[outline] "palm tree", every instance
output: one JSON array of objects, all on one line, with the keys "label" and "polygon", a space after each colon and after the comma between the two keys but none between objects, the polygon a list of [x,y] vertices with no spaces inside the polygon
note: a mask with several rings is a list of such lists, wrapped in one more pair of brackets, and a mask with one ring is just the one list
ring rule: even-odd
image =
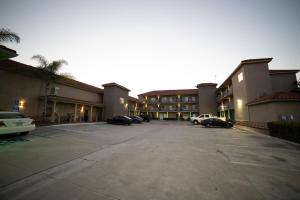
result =
[{"label": "palm tree", "polygon": [[0,31],[0,40],[1,44],[3,42],[9,42],[7,41],[19,43],[20,41],[20,37],[15,33],[10,31],[9,29],[1,28]]},{"label": "palm tree", "polygon": [[48,91],[50,87],[51,83],[58,79],[62,77],[58,72],[62,67],[65,63],[66,66],[68,64],[67,61],[63,60],[57,60],[50,62],[48,62],[44,56],[40,55],[34,55],[32,58],[32,59],[37,60],[39,64],[37,67],[44,71],[43,75],[42,73],[42,77],[45,81],[45,87],[44,106],[44,111],[43,116],[44,120],[46,120],[47,112],[47,99]]}]

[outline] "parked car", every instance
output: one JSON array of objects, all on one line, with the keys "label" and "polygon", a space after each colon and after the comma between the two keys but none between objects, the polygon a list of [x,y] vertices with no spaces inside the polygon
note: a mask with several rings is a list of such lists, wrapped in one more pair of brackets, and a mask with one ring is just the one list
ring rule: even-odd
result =
[{"label": "parked car", "polygon": [[111,119],[107,119],[107,123],[112,124],[120,124],[127,125],[125,124],[130,125],[131,125],[132,121],[132,119],[127,116],[115,116]]},{"label": "parked car", "polygon": [[132,123],[142,123],[143,120],[144,119],[138,116],[128,116],[132,119]]},{"label": "parked car", "polygon": [[206,127],[224,127],[229,128],[233,127],[233,124],[230,122],[224,121],[220,119],[216,118],[209,118],[201,121],[201,125],[205,126]]},{"label": "parked car", "polygon": [[32,119],[18,112],[5,112],[1,111],[0,114],[0,134],[6,134],[19,133],[22,135],[26,135],[31,131],[35,130],[35,121]]},{"label": "parked car", "polygon": [[150,115],[148,115],[142,114],[144,115],[139,116],[143,118],[143,121],[150,122],[151,118],[150,119]]},{"label": "parked car", "polygon": [[196,125],[201,123],[201,121],[209,118],[211,118],[214,116],[211,114],[202,114],[198,116],[194,116],[190,118],[192,119],[190,119],[192,123]]}]

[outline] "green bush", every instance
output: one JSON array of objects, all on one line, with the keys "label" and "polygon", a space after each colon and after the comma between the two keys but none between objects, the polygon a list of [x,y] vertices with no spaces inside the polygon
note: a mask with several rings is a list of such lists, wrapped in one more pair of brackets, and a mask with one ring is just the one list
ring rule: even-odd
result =
[{"label": "green bush", "polygon": [[179,120],[176,118],[163,118],[163,120]]},{"label": "green bush", "polygon": [[277,122],[269,122],[268,125],[270,135],[276,137],[299,143],[300,143],[300,122],[286,121],[279,121]]}]

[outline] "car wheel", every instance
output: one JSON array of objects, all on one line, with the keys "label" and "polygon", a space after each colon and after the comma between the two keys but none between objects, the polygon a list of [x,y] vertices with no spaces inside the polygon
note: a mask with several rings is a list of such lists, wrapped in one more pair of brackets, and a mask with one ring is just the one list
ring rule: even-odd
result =
[{"label": "car wheel", "polygon": [[227,123],[226,128],[231,128],[231,126],[232,125],[228,124]]},{"label": "car wheel", "polygon": [[28,130],[27,132],[21,132],[20,135],[24,136],[29,134]]},{"label": "car wheel", "polygon": [[194,120],[193,123],[194,125],[198,125],[199,124],[197,120]]},{"label": "car wheel", "polygon": [[210,124],[206,124],[205,126],[206,128],[210,127]]}]

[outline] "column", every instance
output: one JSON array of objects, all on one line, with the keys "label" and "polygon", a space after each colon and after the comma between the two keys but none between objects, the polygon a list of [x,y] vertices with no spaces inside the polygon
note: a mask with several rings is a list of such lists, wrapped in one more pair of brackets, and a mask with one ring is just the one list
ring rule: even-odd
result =
[{"label": "column", "polygon": [[74,118],[75,119],[73,119],[75,123],[77,120],[77,104],[75,104]]},{"label": "column", "polygon": [[93,121],[92,115],[93,117],[93,106],[90,106],[90,112],[89,121]]},{"label": "column", "polygon": [[52,123],[55,122],[55,118],[56,108],[56,101],[54,101],[53,104],[51,116],[51,121]]}]

